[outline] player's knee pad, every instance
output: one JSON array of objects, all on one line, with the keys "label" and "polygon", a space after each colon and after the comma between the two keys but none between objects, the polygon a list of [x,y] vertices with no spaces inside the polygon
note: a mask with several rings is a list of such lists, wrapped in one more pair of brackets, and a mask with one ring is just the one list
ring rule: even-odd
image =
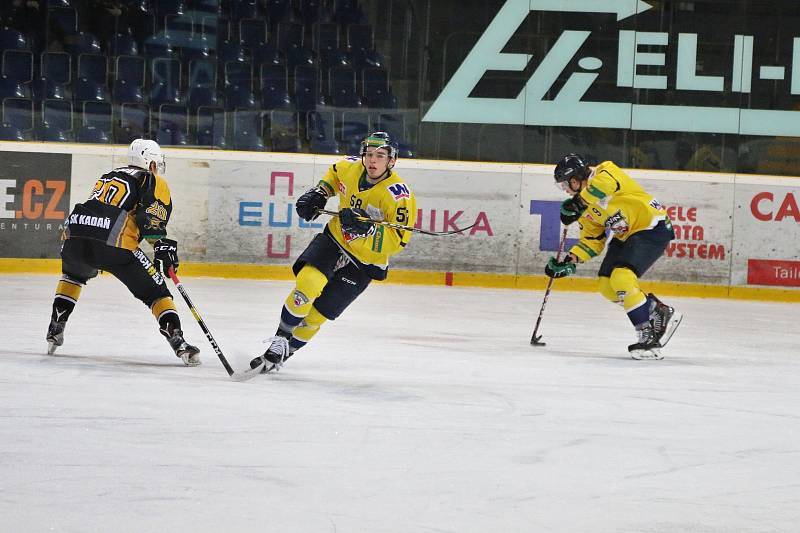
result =
[{"label": "player's knee pad", "polygon": [[598,280],[598,284],[599,292],[607,299],[613,303],[616,303],[622,305],[622,301],[621,301],[617,292],[613,289],[611,285],[610,278],[606,276],[601,276]]},{"label": "player's knee pad", "polygon": [[285,303],[288,309],[295,315],[302,316],[306,315],[309,311],[311,304],[321,293],[328,281],[327,277],[319,270],[315,267],[311,265],[305,265],[297,275],[295,288],[292,293],[288,296]]},{"label": "player's knee pad", "polygon": [[609,279],[609,283],[612,290],[616,293],[617,299],[622,301],[623,305],[626,310],[636,307],[642,304],[646,297],[639,287],[638,282],[638,278],[634,272],[628,268],[624,267],[618,267],[613,270]]}]

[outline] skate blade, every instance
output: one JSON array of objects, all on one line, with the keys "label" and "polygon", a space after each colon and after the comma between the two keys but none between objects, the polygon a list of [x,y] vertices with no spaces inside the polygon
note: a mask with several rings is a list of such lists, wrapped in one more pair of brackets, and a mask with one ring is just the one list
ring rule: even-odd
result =
[{"label": "skate blade", "polygon": [[676,331],[682,320],[683,315],[675,310],[668,324],[664,334],[659,341],[662,347],[666,346],[666,345]]},{"label": "skate blade", "polygon": [[59,345],[52,341],[48,341],[48,345],[47,352],[48,355],[53,355],[56,350],[59,346]]},{"label": "skate blade", "polygon": [[636,360],[659,360],[663,359],[663,355],[661,353],[659,348],[655,348],[647,350],[635,350],[630,352],[630,357]]}]

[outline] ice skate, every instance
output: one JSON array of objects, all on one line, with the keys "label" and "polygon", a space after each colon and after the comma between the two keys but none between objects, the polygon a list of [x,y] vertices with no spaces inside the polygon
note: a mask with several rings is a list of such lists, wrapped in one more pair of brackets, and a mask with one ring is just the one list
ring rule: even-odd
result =
[{"label": "ice skate", "polygon": [[260,371],[262,373],[267,373],[274,370],[278,371],[286,360],[290,357],[288,341],[285,337],[279,336],[275,336],[265,340],[271,344],[263,355],[255,358],[251,361],[250,365],[253,370],[264,364]]},{"label": "ice skate", "polygon": [[197,347],[187,343],[183,337],[181,330],[176,329],[172,331],[172,336],[168,338],[168,342],[175,352],[176,356],[180,358],[186,366],[197,366],[201,364],[201,362],[198,354],[200,350]]},{"label": "ice skate", "polygon": [[655,332],[655,336],[661,346],[666,346],[682,320],[682,314],[678,312],[672,307],[665,304],[658,299],[654,294],[650,293],[648,296],[654,304],[650,317]]},{"label": "ice skate", "polygon": [[660,351],[661,345],[658,341],[652,324],[648,322],[642,326],[637,327],[637,332],[639,337],[638,342],[628,346],[628,350],[632,358],[637,360],[652,359],[659,360],[664,358]]},{"label": "ice skate", "polygon": [[64,336],[65,322],[58,322],[51,319],[48,329],[46,340],[48,344],[47,353],[48,355],[52,355],[58,347],[63,344]]}]

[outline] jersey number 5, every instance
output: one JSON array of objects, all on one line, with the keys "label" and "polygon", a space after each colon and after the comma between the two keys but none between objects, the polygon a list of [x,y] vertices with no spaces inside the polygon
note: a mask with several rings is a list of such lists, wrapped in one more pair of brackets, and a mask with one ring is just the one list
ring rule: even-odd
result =
[{"label": "jersey number 5", "polygon": [[402,207],[398,207],[396,211],[396,221],[399,223],[405,223],[408,219],[408,208]]}]

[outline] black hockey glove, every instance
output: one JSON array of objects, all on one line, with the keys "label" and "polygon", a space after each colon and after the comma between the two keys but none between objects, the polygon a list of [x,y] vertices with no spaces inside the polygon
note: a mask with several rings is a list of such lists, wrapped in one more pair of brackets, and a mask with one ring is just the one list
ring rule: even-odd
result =
[{"label": "black hockey glove", "polygon": [[576,195],[563,201],[560,208],[560,218],[563,225],[567,226],[578,220],[587,207],[580,195],[581,194],[576,194]]},{"label": "black hockey glove", "polygon": [[572,260],[572,256],[568,255],[562,262],[558,262],[554,256],[550,258],[545,268],[545,274],[551,278],[560,278],[568,276],[575,273],[576,269],[576,265]]},{"label": "black hockey glove", "polygon": [[321,187],[317,186],[306,192],[298,198],[295,205],[297,214],[305,221],[311,221],[315,219],[319,216],[318,210],[324,208],[328,198],[324,191]]},{"label": "black hockey glove", "polygon": [[154,254],[154,262],[157,268],[163,275],[168,276],[168,271],[171,266],[177,274],[179,263],[177,248],[177,241],[166,238],[161,238],[153,244]]},{"label": "black hockey glove", "polygon": [[363,217],[369,219],[369,215],[362,209],[358,209],[344,208],[339,213],[339,218],[344,232],[363,237],[373,234],[375,230],[375,225],[368,221],[359,220],[357,217]]}]

